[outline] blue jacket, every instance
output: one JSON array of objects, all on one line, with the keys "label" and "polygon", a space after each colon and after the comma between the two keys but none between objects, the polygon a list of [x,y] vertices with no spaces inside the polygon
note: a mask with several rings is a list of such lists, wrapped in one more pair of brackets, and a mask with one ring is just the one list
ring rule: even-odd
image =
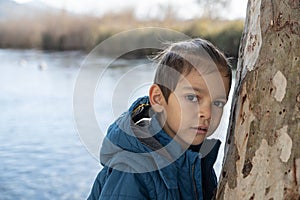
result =
[{"label": "blue jacket", "polygon": [[[100,155],[100,159],[101,163],[104,167],[97,176],[88,199],[93,200],[119,199],[130,200],[145,199],[170,200],[185,199],[183,200],[196,199],[211,199],[214,191],[217,185],[217,181],[213,166],[216,160],[220,144],[220,140],[205,140],[201,145],[195,146],[191,146],[188,150],[183,150],[180,145],[163,131],[159,124],[156,114],[151,113],[148,96],[139,99],[109,127],[107,135],[103,142]],[[145,117],[151,117],[151,120],[144,120]]]}]

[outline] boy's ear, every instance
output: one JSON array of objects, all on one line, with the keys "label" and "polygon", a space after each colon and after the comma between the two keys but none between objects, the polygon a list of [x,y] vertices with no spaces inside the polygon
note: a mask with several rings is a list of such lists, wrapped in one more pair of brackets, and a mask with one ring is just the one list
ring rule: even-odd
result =
[{"label": "boy's ear", "polygon": [[149,92],[149,98],[151,106],[154,111],[158,113],[163,112],[164,108],[163,105],[164,97],[160,88],[157,84],[154,84],[150,87]]}]

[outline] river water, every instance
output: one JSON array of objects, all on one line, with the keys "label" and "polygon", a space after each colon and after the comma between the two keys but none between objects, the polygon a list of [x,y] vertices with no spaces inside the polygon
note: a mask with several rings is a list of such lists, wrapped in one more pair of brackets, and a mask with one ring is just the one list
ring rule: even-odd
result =
[{"label": "river water", "polygon": [[[79,51],[63,52],[45,52],[37,50],[7,50],[0,50],[0,166],[0,199],[86,199],[95,177],[101,168],[96,153],[90,150],[89,145],[83,143],[74,119],[73,100],[74,87],[82,65],[87,55]],[[147,94],[147,89],[153,77],[154,67],[145,60],[120,60],[109,68],[101,79],[95,93],[95,113],[99,127],[104,133],[108,125],[137,97]],[[219,128],[214,136],[224,141],[228,121],[229,109],[228,104],[225,108],[224,117]],[[223,152],[223,144],[215,167],[217,174],[220,174]],[[111,97],[117,93],[118,101],[110,105]],[[100,58],[94,61],[101,67],[106,58]]]}]

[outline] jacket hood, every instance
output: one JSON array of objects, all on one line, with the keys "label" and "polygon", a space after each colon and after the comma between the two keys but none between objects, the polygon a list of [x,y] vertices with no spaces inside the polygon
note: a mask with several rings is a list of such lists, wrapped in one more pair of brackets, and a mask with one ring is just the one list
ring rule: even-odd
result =
[{"label": "jacket hood", "polygon": [[134,102],[127,112],[125,112],[108,128],[107,135],[103,142],[100,154],[100,160],[103,165],[122,171],[136,173],[148,172],[157,170],[167,166],[179,157],[183,152],[179,144],[170,138],[162,129],[158,122],[156,114],[153,114],[147,125],[141,126],[136,125],[136,121],[140,119],[134,119],[137,112],[141,112],[147,106],[151,106],[148,97],[142,97]]}]

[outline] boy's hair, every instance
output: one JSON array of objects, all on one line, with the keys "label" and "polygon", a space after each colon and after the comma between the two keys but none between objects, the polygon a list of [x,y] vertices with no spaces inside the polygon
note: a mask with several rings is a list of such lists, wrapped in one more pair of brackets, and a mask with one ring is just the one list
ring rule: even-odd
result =
[{"label": "boy's hair", "polygon": [[196,69],[202,74],[208,74],[212,72],[218,71],[224,76],[229,78],[229,84],[231,85],[232,74],[231,70],[231,66],[228,59],[224,55],[221,51],[216,48],[213,44],[208,41],[199,38],[195,38],[190,40],[178,42],[172,44],[167,48],[163,51],[158,54],[154,59],[158,62],[158,64],[154,80],[154,84],[157,84],[160,88],[167,103],[170,95],[175,89],[179,80],[180,75],[188,75],[192,70]]}]

